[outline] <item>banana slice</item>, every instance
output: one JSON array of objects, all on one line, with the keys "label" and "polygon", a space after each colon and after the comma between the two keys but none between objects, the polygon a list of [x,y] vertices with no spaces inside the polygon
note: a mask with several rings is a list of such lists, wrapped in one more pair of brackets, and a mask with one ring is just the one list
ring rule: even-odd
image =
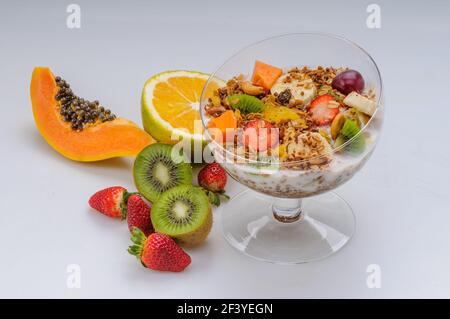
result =
[{"label": "banana slice", "polygon": [[306,132],[308,133],[303,133],[297,136],[297,138],[287,144],[287,156],[293,159],[300,160],[306,160],[309,164],[314,165],[323,165],[329,163],[332,159],[332,148],[328,141],[319,133],[315,132]]},{"label": "banana slice", "polygon": [[310,78],[306,78],[300,79],[292,77],[293,76],[288,73],[277,79],[277,80],[271,89],[271,94],[279,94],[283,92],[287,89],[289,89],[291,93],[291,98],[289,104],[297,105],[298,104],[307,105],[313,100],[316,95],[317,91],[316,86]]},{"label": "banana slice", "polygon": [[371,116],[374,114],[377,107],[375,102],[371,100],[366,97],[361,95],[354,91],[347,95],[343,101],[343,103],[347,105],[356,109],[361,112]]}]

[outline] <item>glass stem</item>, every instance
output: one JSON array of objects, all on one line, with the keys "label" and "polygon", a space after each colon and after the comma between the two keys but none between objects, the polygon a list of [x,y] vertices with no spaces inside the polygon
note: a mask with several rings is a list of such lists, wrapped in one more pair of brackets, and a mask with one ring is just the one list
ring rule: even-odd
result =
[{"label": "glass stem", "polygon": [[303,220],[304,216],[302,209],[302,199],[284,199],[278,198],[273,202],[272,209],[274,218],[278,221],[284,223],[290,223]]}]

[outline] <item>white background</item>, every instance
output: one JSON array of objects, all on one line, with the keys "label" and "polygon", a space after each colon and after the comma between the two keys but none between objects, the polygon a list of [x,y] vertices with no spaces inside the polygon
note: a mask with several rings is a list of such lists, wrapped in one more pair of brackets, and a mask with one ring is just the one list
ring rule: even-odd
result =
[{"label": "white background", "polygon": [[[450,297],[450,207],[449,203],[450,151],[448,140],[450,114],[449,65],[450,41],[449,3],[444,1],[376,1],[381,7],[382,29],[367,29],[366,24],[368,1],[238,1],[211,1],[103,1],[76,1],[82,9],[81,29],[67,29],[66,22],[68,1],[2,1],[0,5],[0,85],[2,122],[0,126],[1,157],[0,244],[0,297],[143,297],[147,298],[242,297],[306,298],[317,297]],[[146,79],[157,72],[173,69],[188,69],[211,72],[232,54],[245,45],[272,35],[311,30],[337,33],[359,43],[373,56],[382,73],[386,96],[386,119],[381,141],[371,160],[355,178],[337,190],[352,206],[357,216],[357,232],[351,242],[339,253],[322,261],[303,265],[281,266],[254,261],[231,248],[222,237],[219,216],[228,212],[226,204],[214,212],[216,219],[212,233],[204,246],[189,251],[193,261],[187,271],[178,274],[154,272],[144,268],[126,252],[129,237],[126,225],[91,211],[86,203],[90,195],[103,187],[119,184],[133,190],[131,159],[117,159],[96,163],[77,163],[63,158],[49,147],[36,130],[32,116],[29,95],[29,82],[33,66],[46,65],[68,80],[78,93],[89,99],[98,99],[122,116],[140,122],[140,91]],[[380,264],[382,285],[381,289],[369,289],[366,285],[368,264]],[[81,268],[81,289],[68,289],[66,267],[70,264],[79,264]],[[228,191],[232,196],[244,188],[230,181]]]}]

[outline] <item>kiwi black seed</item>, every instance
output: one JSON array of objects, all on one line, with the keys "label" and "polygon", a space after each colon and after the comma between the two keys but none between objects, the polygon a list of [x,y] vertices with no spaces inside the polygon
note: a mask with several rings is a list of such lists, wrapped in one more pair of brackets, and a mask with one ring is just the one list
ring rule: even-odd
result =
[{"label": "kiwi black seed", "polygon": [[[64,121],[69,123],[72,129],[76,131],[81,131],[85,128],[87,124],[92,124],[98,121],[101,123],[114,120],[117,117],[109,110],[105,111],[104,107],[100,105],[98,101],[91,102],[75,95],[67,82],[60,77],[56,75],[55,80],[58,90],[55,96],[55,100],[59,102],[58,104],[61,117]],[[73,119],[80,119],[74,123]]]},{"label": "kiwi black seed", "polygon": [[172,154],[173,146],[159,143],[155,143],[148,146],[141,151],[136,158],[133,169],[135,185],[140,193],[147,199],[153,203],[157,201],[161,194],[176,186],[183,185],[192,185],[192,169],[189,163],[183,161],[181,156],[177,154]]},{"label": "kiwi black seed", "polygon": [[170,189],[161,195],[157,202],[153,205],[151,217],[153,226],[157,232],[169,235],[180,243],[186,246],[194,246],[199,244],[205,240],[211,230],[213,218],[208,198],[202,189],[198,187],[190,185],[182,185]]}]

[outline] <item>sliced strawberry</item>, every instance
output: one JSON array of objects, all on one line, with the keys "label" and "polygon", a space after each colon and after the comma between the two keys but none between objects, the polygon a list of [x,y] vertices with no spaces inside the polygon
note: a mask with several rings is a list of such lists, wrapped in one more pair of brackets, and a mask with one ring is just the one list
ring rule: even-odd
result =
[{"label": "sliced strawberry", "polygon": [[324,94],[314,99],[311,103],[309,110],[311,117],[315,124],[320,126],[330,124],[334,118],[339,112],[339,108],[334,105],[329,105],[329,102],[336,100],[332,96],[328,94]]},{"label": "sliced strawberry", "polygon": [[248,122],[244,128],[243,135],[243,142],[245,146],[249,147],[250,150],[260,152],[276,146],[279,142],[279,138],[278,129],[265,120],[258,119]]}]

